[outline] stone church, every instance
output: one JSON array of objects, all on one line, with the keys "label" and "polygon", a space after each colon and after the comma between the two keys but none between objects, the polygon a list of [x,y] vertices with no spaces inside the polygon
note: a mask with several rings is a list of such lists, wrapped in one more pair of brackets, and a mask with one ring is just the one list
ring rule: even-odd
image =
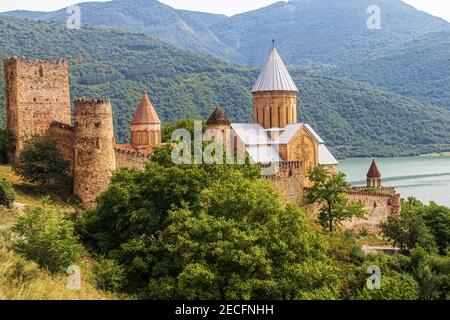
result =
[{"label": "stone church", "polygon": [[[70,162],[74,183],[74,194],[79,197],[84,208],[95,208],[97,196],[107,189],[112,173],[119,168],[128,167],[143,169],[155,147],[161,146],[161,122],[145,90],[131,122],[131,140],[129,144],[115,144],[111,102],[107,100],[90,100],[78,99],[74,101],[74,110],[72,123],[68,68],[67,60],[51,61],[33,61],[15,57],[4,59],[5,98],[6,120],[7,127],[15,136],[14,146],[9,156],[10,163],[16,162],[26,140],[34,135],[49,135],[55,139],[64,157]],[[324,141],[310,125],[297,122],[298,89],[274,45],[252,90],[253,102],[253,123],[232,123],[221,108],[217,107],[207,121],[208,135],[212,140],[220,140],[236,157],[245,156],[263,168],[276,163],[277,170],[264,175],[279,191],[285,200],[305,205],[305,190],[311,185],[306,176],[309,169],[321,165],[336,173],[338,163],[326,146]],[[364,190],[349,190],[349,197],[372,204],[374,199],[366,200]],[[390,196],[381,196],[387,207],[394,191],[389,189]],[[379,184],[375,184],[380,194],[384,193],[379,179]]]}]

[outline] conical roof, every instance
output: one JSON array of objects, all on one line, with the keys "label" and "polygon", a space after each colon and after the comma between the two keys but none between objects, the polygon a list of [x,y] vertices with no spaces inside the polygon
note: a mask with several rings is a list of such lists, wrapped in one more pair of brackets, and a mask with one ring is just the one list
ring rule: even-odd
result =
[{"label": "conical roof", "polygon": [[293,80],[274,45],[270,53],[265,65],[254,86],[251,92],[268,91],[293,91],[298,92],[298,89]]},{"label": "conical roof", "polygon": [[143,124],[160,124],[161,122],[153,106],[148,97],[146,89],[145,91],[141,101],[136,110],[132,120],[131,123],[132,125]]},{"label": "conical roof", "polygon": [[370,167],[368,172],[367,174],[367,178],[381,178],[381,173],[376,164],[375,160],[373,160]]},{"label": "conical roof", "polygon": [[215,124],[218,125],[230,125],[231,123],[225,114],[221,107],[216,107],[215,109],[209,118],[206,123],[209,125]]}]

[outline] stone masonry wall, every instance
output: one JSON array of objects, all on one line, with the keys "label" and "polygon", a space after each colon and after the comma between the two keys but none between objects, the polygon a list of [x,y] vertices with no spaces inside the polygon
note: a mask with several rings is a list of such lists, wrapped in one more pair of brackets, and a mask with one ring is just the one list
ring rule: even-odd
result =
[{"label": "stone masonry wall", "polygon": [[66,160],[70,162],[70,172],[73,176],[73,166],[75,158],[75,144],[76,140],[75,135],[75,128],[69,125],[57,122],[53,122],[49,130],[49,136],[56,140],[58,144],[58,148]]},{"label": "stone masonry wall", "polygon": [[5,106],[7,117],[6,121],[7,129],[11,131],[16,138],[15,145],[15,151],[9,155],[10,162],[14,163],[18,157],[25,141],[32,136],[44,134],[48,131],[52,122],[56,121],[62,123],[70,125],[71,121],[69,81],[68,72],[68,64],[66,60],[50,61],[44,61],[38,60],[34,61],[13,57],[4,60],[5,100]]},{"label": "stone masonry wall", "polygon": [[380,224],[386,221],[389,216],[400,212],[400,195],[395,193],[381,193],[383,192],[374,193],[355,191],[352,190],[347,192],[348,199],[353,202],[360,201],[364,204],[364,208],[367,213],[367,220],[354,218],[353,220],[345,222],[343,225],[344,228],[353,229],[359,231],[366,229],[372,233],[380,233]]},{"label": "stone masonry wall", "polygon": [[273,185],[280,193],[285,201],[292,202],[299,205],[304,205],[305,202],[303,188],[303,179],[301,167],[301,162],[297,161],[293,161],[291,162],[283,162],[279,163],[279,168],[277,173],[273,175],[263,176],[267,179],[271,181]]},{"label": "stone masonry wall", "polygon": [[115,147],[114,150],[115,151],[116,167],[117,169],[124,168],[135,168],[139,170],[144,170],[145,168],[145,163],[148,162],[148,156],[136,152],[128,151]]}]

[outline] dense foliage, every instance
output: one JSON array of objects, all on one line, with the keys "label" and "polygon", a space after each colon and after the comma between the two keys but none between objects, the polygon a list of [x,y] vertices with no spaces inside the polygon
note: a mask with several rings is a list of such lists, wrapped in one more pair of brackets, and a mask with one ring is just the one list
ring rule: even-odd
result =
[{"label": "dense foliage", "polygon": [[345,175],[341,173],[334,174],[324,167],[319,166],[308,171],[308,179],[312,182],[313,186],[307,190],[307,197],[308,203],[317,205],[319,210],[318,223],[326,230],[332,232],[345,221],[355,218],[364,218],[366,214],[363,209],[363,204],[359,202],[350,202],[344,192],[350,187],[345,180]]},{"label": "dense foliage", "polygon": [[39,206],[25,208],[23,215],[19,216],[13,229],[16,235],[14,246],[15,250],[27,258],[36,262],[40,265],[52,272],[61,272],[75,262],[80,252],[80,248],[77,237],[74,232],[74,228],[73,223],[66,218],[61,208],[53,205],[48,198],[43,198]]},{"label": "dense foliage", "polygon": [[424,248],[429,252],[439,251],[442,255],[449,249],[450,239],[450,209],[433,203],[427,206],[423,204],[415,198],[412,197],[402,202],[402,211],[400,215],[396,216],[390,216],[387,222],[382,225],[384,235],[405,252],[418,247]]},{"label": "dense foliage", "polygon": [[7,208],[11,208],[15,200],[15,196],[16,196],[15,192],[11,184],[8,180],[1,178],[0,179],[0,206],[3,206]]},{"label": "dense foliage", "polygon": [[59,149],[56,141],[50,137],[42,136],[35,136],[26,141],[22,151],[17,162],[13,168],[16,174],[20,176],[23,180],[41,184],[48,184],[49,182],[60,181],[64,181],[67,177],[70,163],[65,160]]},{"label": "dense foliage", "polygon": [[[113,103],[114,119],[117,141],[122,142],[129,139],[129,124],[136,107],[141,98],[143,87],[148,87],[151,99],[164,124],[182,118],[206,119],[217,105],[221,105],[230,119],[235,122],[251,121],[252,113],[250,92],[259,70],[223,62],[210,57],[179,50],[159,41],[140,34],[95,29],[88,27],[72,31],[57,23],[33,22],[0,16],[0,28],[2,32],[0,46],[6,54],[45,59],[70,58],[72,97],[111,98]],[[404,155],[449,150],[450,132],[450,112],[440,108],[395,95],[347,80],[327,77],[312,76],[302,73],[292,73],[300,89],[301,107],[298,120],[310,123],[339,157],[367,155],[379,156]]]},{"label": "dense foliage", "polygon": [[[176,166],[166,161],[158,161],[154,158],[143,173],[132,170],[123,170],[115,174],[108,190],[100,197],[98,209],[86,214],[82,228],[85,240],[95,252],[118,262],[127,273],[127,289],[143,297],[153,299],[316,299],[336,297],[338,288],[336,271],[327,255],[324,239],[309,226],[299,208],[293,205],[283,205],[279,196],[266,181],[259,179],[259,171],[250,166],[204,165],[192,165]],[[160,152],[171,152],[169,148]]]},{"label": "dense foliage", "polygon": [[[0,128],[0,163],[6,163],[7,161],[7,152],[10,151],[11,145],[13,138],[12,134],[6,130],[2,128]],[[1,119],[1,115],[0,113],[0,117]]]}]

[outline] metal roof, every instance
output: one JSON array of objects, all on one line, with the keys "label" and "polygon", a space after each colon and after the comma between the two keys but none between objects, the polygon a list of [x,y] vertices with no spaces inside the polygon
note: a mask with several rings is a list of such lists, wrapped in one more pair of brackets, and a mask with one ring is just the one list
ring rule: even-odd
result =
[{"label": "metal roof", "polygon": [[265,164],[275,162],[280,162],[284,160],[279,156],[279,154],[275,148],[271,146],[248,146],[246,149],[247,153],[248,153],[250,158],[256,163],[261,163]]},{"label": "metal roof", "polygon": [[290,141],[298,131],[299,130],[300,130],[303,125],[304,124],[298,123],[296,124],[288,124],[283,130],[278,139],[278,140],[274,141],[277,142],[279,144],[288,144]]},{"label": "metal roof", "polygon": [[319,144],[323,144],[324,142],[324,141],[314,130],[310,125],[306,124],[304,124],[304,126],[307,130],[314,138]]},{"label": "metal roof", "polygon": [[265,65],[262,70],[251,92],[268,91],[293,91],[298,92],[298,89],[293,80],[281,58],[277,50],[274,45],[271,51]]},{"label": "metal roof", "polygon": [[319,144],[318,148],[319,154],[319,164],[322,165],[335,165],[339,164],[338,162],[324,144]]},{"label": "metal roof", "polygon": [[233,129],[240,139],[246,146],[255,145],[270,145],[272,141],[267,135],[263,127],[258,124],[250,123],[233,123],[231,125]]}]

